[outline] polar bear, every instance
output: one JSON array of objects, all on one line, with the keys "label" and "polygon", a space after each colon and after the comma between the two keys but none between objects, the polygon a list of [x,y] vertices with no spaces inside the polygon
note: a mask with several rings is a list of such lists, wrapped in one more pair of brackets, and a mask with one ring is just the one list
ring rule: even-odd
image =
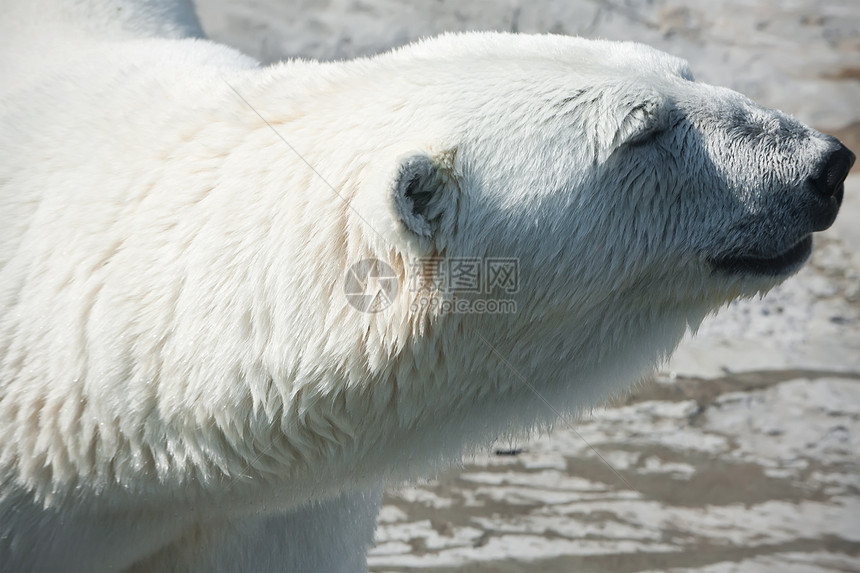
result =
[{"label": "polar bear", "polygon": [[[334,63],[293,61],[265,67],[226,47],[201,39],[187,3],[88,0],[63,5],[47,36],[23,31],[40,2],[23,3],[5,20],[4,75],[0,109],[0,571],[363,571],[384,482],[412,477],[498,435],[549,423],[558,410],[573,411],[648,374],[704,316],[735,298],[764,292],[796,271],[810,254],[812,233],[826,229],[836,217],[853,154],[836,140],[729,90],[695,82],[686,62],[642,45],[560,37],[480,33],[442,36],[368,59]],[[501,292],[455,291],[425,261],[479,262],[487,279],[490,260],[515,262],[516,283],[502,292],[515,309],[496,313],[476,304]],[[372,277],[389,297],[376,307],[355,305],[348,287]]]}]

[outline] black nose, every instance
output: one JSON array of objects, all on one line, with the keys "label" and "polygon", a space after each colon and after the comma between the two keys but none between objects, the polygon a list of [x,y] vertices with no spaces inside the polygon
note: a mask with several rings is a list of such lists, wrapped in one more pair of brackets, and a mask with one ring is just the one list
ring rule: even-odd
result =
[{"label": "black nose", "polygon": [[835,139],[836,148],[826,158],[817,174],[812,177],[810,181],[813,191],[823,199],[835,198],[838,205],[841,204],[844,187],[843,183],[849,172],[855,160],[855,154]]}]

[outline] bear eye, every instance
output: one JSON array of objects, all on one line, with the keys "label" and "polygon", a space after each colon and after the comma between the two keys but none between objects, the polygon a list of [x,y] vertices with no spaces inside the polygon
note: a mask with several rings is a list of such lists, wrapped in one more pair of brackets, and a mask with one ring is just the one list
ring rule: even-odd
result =
[{"label": "bear eye", "polygon": [[666,129],[666,117],[656,102],[648,101],[631,108],[623,120],[616,135],[617,145],[641,145],[648,142]]},{"label": "bear eye", "polygon": [[666,131],[669,125],[668,116],[663,109],[651,103],[647,103],[635,108],[631,111],[629,118],[634,118],[635,129],[631,130],[625,142],[626,145],[639,146],[650,142],[657,136]]},{"label": "bear eye", "polygon": [[661,133],[665,131],[665,128],[657,126],[652,129],[647,129],[632,136],[626,143],[626,145],[633,146],[642,146],[648,143]]},{"label": "bear eye", "polygon": [[644,126],[641,130],[636,133],[631,135],[625,143],[625,145],[632,146],[642,146],[651,142],[657,136],[666,131],[666,126],[658,122],[654,122]]}]

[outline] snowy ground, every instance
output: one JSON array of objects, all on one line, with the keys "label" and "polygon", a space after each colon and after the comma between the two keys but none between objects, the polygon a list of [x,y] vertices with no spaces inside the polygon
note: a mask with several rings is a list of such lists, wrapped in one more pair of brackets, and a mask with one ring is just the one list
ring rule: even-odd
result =
[{"label": "snowy ground", "polygon": [[[835,227],[820,237],[811,263],[799,275],[761,300],[737,303],[704,325],[697,338],[687,341],[655,381],[571,424],[560,423],[553,433],[525,443],[507,444],[431,481],[391,490],[384,500],[377,545],[370,557],[372,571],[626,572],[689,571],[712,573],[777,571],[781,573],[860,572],[860,174],[847,181],[845,206]],[[268,61],[289,57],[341,58],[372,53],[442,31],[485,29],[560,33],[643,41],[688,59],[699,79],[732,87],[843,139],[854,151],[860,151],[860,4],[856,0],[724,1],[699,3],[664,0],[479,0],[475,2],[370,0],[198,0],[199,15],[208,34]]]}]

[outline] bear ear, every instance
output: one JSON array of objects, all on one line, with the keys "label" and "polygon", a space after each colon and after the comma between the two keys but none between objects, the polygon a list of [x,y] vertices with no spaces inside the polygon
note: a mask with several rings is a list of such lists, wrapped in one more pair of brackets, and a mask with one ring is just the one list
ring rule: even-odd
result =
[{"label": "bear ear", "polygon": [[401,156],[398,160],[398,165],[392,185],[391,193],[395,212],[401,224],[413,233],[421,237],[432,238],[437,223],[446,210],[446,187],[451,183],[450,170],[450,160],[443,157],[433,157],[421,150]]}]

